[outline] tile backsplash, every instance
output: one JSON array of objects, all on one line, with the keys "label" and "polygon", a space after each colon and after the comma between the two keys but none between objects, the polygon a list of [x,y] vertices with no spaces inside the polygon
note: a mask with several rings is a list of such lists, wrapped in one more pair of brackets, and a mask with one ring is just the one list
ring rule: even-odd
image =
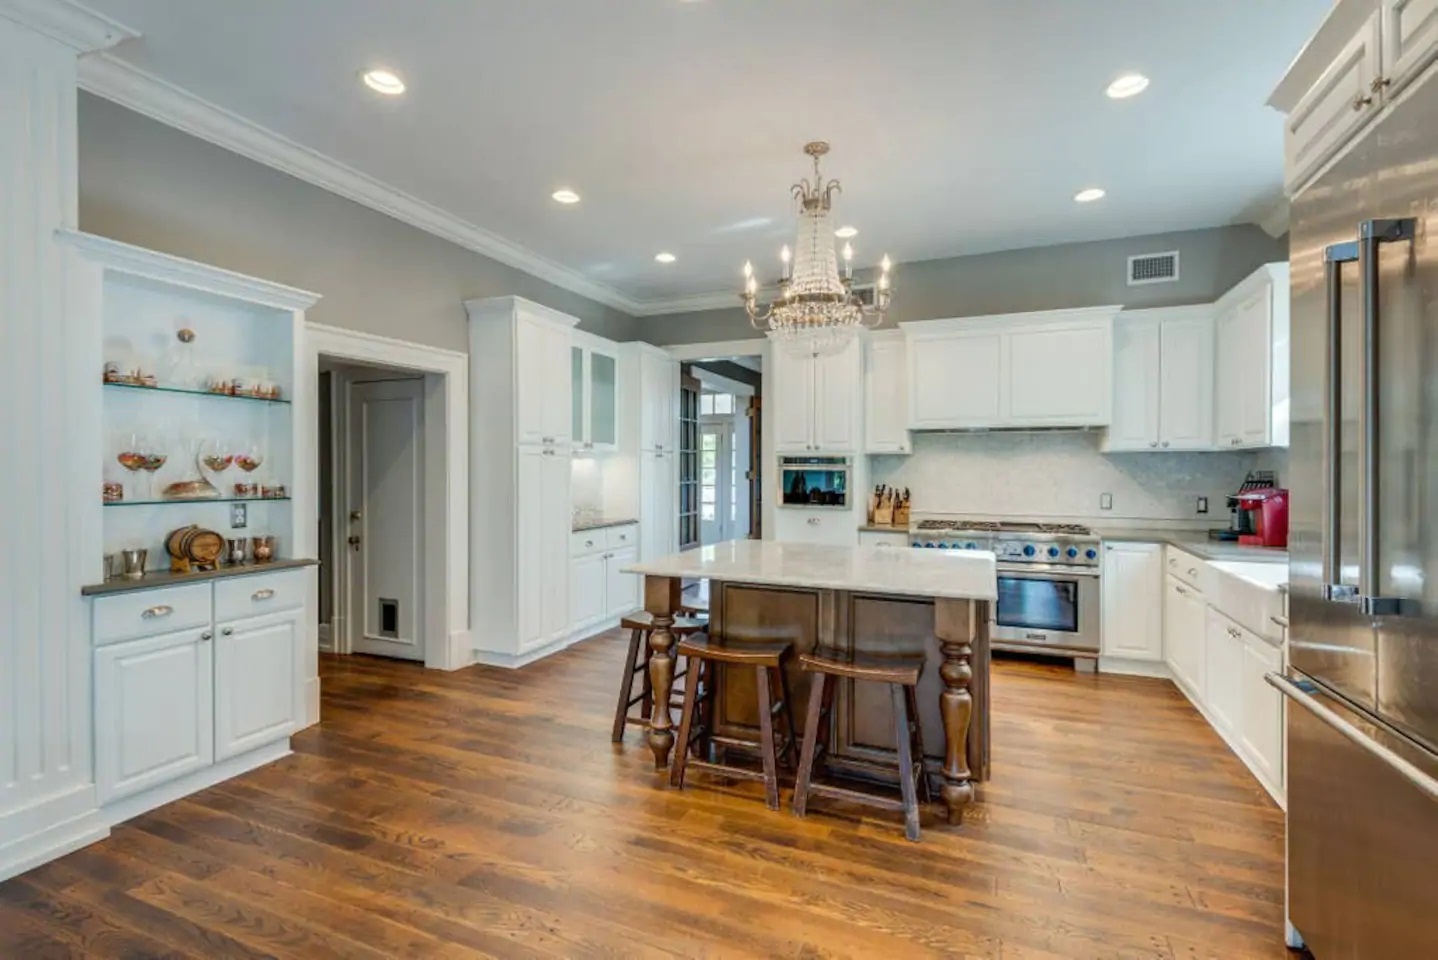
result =
[{"label": "tile backsplash", "polygon": [[[914,512],[990,516],[1088,518],[1095,520],[1165,520],[1220,525],[1227,521],[1225,498],[1237,489],[1250,469],[1274,469],[1283,484],[1287,458],[1285,450],[1201,453],[1101,453],[1099,432],[983,432],[977,433],[914,433],[912,455],[871,457],[871,482],[912,490]],[[1207,496],[1210,510],[1205,516],[1195,513],[1196,497]],[[1112,510],[1100,510],[1101,495],[1112,494]]]}]

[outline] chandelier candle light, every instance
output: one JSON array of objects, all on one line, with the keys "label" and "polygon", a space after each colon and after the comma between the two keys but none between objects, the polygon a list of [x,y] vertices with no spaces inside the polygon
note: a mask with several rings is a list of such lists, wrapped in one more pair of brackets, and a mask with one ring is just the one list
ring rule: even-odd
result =
[{"label": "chandelier candle light", "polygon": [[792,195],[801,204],[794,252],[786,244],[780,252],[781,268],[778,297],[765,307],[758,304],[758,282],[751,262],[745,262],[743,300],[752,325],[794,352],[817,356],[842,352],[862,329],[880,326],[891,298],[890,261],[887,255],[882,258],[871,304],[853,291],[853,246],[846,241],[843,248],[843,273],[841,278],[830,219],[833,195],[842,190],[837,180],[824,181],[820,172],[820,158],[830,152],[827,142],[810,142],[803,149],[814,160],[814,179],[793,184]]}]

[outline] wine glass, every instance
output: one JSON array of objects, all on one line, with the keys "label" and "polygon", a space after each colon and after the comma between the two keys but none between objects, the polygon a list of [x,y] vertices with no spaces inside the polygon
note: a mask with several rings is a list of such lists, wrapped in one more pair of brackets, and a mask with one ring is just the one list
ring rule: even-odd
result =
[{"label": "wine glass", "polygon": [[132,474],[144,469],[148,455],[149,444],[146,438],[140,433],[131,433],[121,436],[118,440],[118,451],[116,455],[117,462],[126,470]]},{"label": "wine glass", "polygon": [[168,461],[168,454],[161,452],[159,444],[151,438],[152,442],[145,444],[144,448],[142,468],[147,474],[147,499],[155,500],[154,487],[154,475]]},{"label": "wine glass", "polygon": [[264,455],[257,443],[249,442],[243,446],[233,459],[233,463],[248,474],[254,473],[264,463]]},{"label": "wine glass", "polygon": [[227,445],[221,441],[216,439],[202,441],[200,459],[201,463],[214,474],[224,473],[236,460],[236,455],[228,449]]}]

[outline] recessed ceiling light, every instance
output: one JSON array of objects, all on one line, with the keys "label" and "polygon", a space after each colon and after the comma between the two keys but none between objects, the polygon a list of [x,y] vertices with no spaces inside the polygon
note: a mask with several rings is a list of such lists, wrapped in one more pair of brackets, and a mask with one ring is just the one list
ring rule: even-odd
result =
[{"label": "recessed ceiling light", "polygon": [[858,229],[849,225],[845,225],[834,231],[837,237],[845,239],[852,238],[858,234]]},{"label": "recessed ceiling light", "polygon": [[667,251],[658,253],[655,256],[655,260],[660,263],[665,264],[674,263],[677,259],[675,255]]},{"label": "recessed ceiling light", "polygon": [[1089,203],[1101,199],[1106,195],[1106,191],[1100,188],[1087,188],[1077,193],[1074,197],[1075,201],[1081,203]]},{"label": "recessed ceiling light", "polygon": [[392,71],[384,69],[371,69],[362,74],[362,80],[365,85],[376,92],[389,96],[397,96],[405,92],[406,86],[400,77]]},{"label": "recessed ceiling light", "polygon": [[552,198],[556,201],[562,204],[577,204],[580,200],[580,196],[574,191],[567,188],[557,190],[552,194]]},{"label": "recessed ceiling light", "polygon": [[1136,73],[1129,73],[1121,76],[1114,80],[1107,88],[1106,92],[1109,97],[1115,99],[1123,99],[1132,97],[1142,92],[1149,86],[1150,80],[1146,76]]}]

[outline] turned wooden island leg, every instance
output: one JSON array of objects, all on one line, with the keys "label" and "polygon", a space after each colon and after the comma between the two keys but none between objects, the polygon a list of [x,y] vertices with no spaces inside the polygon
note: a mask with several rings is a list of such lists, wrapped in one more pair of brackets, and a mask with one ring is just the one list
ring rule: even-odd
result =
[{"label": "turned wooden island leg", "polygon": [[651,723],[648,737],[649,745],[654,755],[656,769],[667,768],[675,739],[669,706],[671,698],[675,668],[674,637],[670,631],[681,596],[682,582],[679,578],[646,575],[644,589],[645,610],[653,616],[653,628],[649,640],[652,656],[648,667],[652,694]]},{"label": "turned wooden island leg", "polygon": [[969,740],[973,724],[975,704],[973,692],[973,658],[975,642],[981,640],[986,627],[987,605],[979,601],[938,599],[935,605],[935,629],[943,658],[939,673],[944,683],[940,695],[940,708],[945,738],[941,796],[947,808],[949,824],[961,824],[965,808],[975,797],[969,760]]}]

